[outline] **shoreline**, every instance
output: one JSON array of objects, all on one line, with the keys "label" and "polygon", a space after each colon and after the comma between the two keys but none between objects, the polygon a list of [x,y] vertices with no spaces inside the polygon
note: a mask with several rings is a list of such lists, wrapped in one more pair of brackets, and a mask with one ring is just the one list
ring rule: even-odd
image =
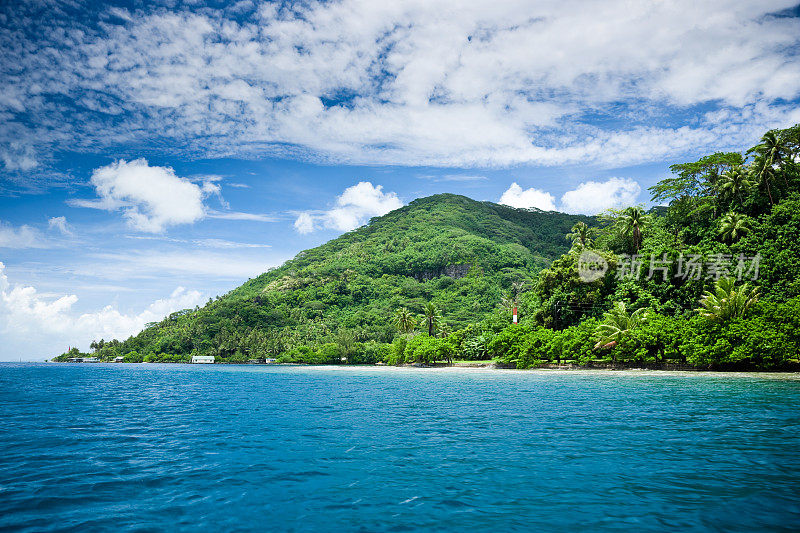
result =
[{"label": "shoreline", "polygon": [[20,364],[56,364],[90,366],[98,365],[107,366],[171,365],[200,367],[207,366],[242,367],[287,367],[329,369],[363,369],[428,370],[445,371],[454,370],[566,373],[659,373],[682,374],[715,374],[724,375],[747,374],[765,375],[769,374],[782,375],[797,375],[800,379],[800,369],[771,369],[767,370],[742,368],[734,369],[716,369],[696,368],[679,365],[671,365],[658,367],[643,365],[611,365],[599,366],[549,365],[520,369],[513,366],[498,365],[490,362],[484,362],[427,365],[417,364],[391,365],[382,364],[318,365],[295,363],[214,363],[210,364],[176,363],[151,363],[147,362],[135,363],[97,362],[79,363],[47,360],[22,362],[8,361],[3,363]]}]

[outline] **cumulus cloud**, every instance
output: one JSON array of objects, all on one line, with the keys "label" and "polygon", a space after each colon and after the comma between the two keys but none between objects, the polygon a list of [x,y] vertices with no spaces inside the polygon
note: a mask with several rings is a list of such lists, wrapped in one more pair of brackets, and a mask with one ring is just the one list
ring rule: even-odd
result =
[{"label": "cumulus cloud", "polygon": [[642,187],[632,179],[615,177],[603,182],[595,181],[582,182],[576,189],[568,191],[561,197],[560,210],[569,213],[578,213],[594,215],[610,208],[618,208],[636,204]]},{"label": "cumulus cloud", "polygon": [[609,208],[622,207],[636,204],[642,187],[633,179],[613,177],[603,182],[597,181],[588,181],[580,183],[575,189],[564,192],[557,206],[555,198],[552,194],[535,188],[524,189],[514,181],[497,202],[517,208],[536,208],[544,210],[558,210],[566,213],[595,215]]},{"label": "cumulus cloud", "polygon": [[295,221],[294,226],[299,233],[309,233],[320,227],[342,231],[349,231],[363,225],[369,218],[383,215],[395,209],[402,207],[402,203],[395,192],[383,192],[383,188],[380,184],[376,186],[369,182],[361,182],[345,189],[342,194],[338,196],[334,207],[326,211],[320,212],[313,212],[309,211],[300,213]]},{"label": "cumulus cloud", "polygon": [[173,169],[168,167],[150,166],[145,159],[141,158],[129,162],[121,160],[97,169],[92,173],[91,182],[94,186],[99,197],[99,200],[72,200],[71,205],[109,210],[121,210],[131,227],[143,232],[158,233],[172,225],[193,223],[205,217],[204,195],[219,193],[219,186],[209,182],[200,186],[176,175]]},{"label": "cumulus cloud", "polygon": [[68,236],[72,236],[72,231],[70,225],[69,225],[65,216],[61,216],[57,217],[53,217],[48,220],[48,225],[50,229],[54,229],[58,231],[63,235]]},{"label": "cumulus cloud", "polygon": [[551,194],[535,188],[521,189],[523,188],[514,181],[509,188],[502,195],[498,202],[505,205],[518,208],[534,208],[546,211],[552,211],[556,209],[555,202],[555,197]]},{"label": "cumulus cloud", "polygon": [[[310,1],[285,9],[269,3],[220,8],[218,4],[174,3],[126,11],[98,6],[95,15],[76,18],[58,12],[43,23],[33,4],[8,3],[0,12],[6,22],[0,30],[0,44],[6,59],[0,66],[5,85],[0,100],[0,146],[28,138],[47,148],[84,150],[151,141],[166,150],[204,157],[297,157],[339,162],[470,167],[529,163],[547,165],[589,161],[611,166],[656,160],[709,149],[739,148],[751,144],[765,129],[795,122],[800,85],[800,17],[785,15],[795,2],[788,0],[733,0],[649,2],[563,0],[455,3],[442,0],[422,2]],[[702,109],[688,125],[675,127],[675,116]],[[33,159],[15,157],[4,163],[18,169],[34,164]],[[71,104],[64,95],[82,95]]]},{"label": "cumulus cloud", "polygon": [[86,350],[92,339],[125,338],[141,330],[146,323],[159,320],[171,312],[200,304],[204,300],[201,293],[180,287],[176,288],[168,297],[156,300],[140,312],[127,314],[110,305],[92,313],[78,313],[72,308],[79,299],[75,294],[50,297],[38,293],[35,287],[12,285],[7,278],[4,264],[0,261],[0,331],[4,340],[0,345],[0,360],[39,358],[56,355],[71,346],[78,346]]}]

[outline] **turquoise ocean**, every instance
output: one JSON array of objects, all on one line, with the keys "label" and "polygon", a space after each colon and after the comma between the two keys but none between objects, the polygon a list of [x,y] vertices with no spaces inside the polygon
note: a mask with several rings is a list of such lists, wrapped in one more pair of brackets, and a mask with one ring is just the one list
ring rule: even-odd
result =
[{"label": "turquoise ocean", "polygon": [[797,531],[800,527],[800,376],[790,374],[737,374],[652,372],[532,371],[409,368],[120,364],[4,364],[0,365],[0,530],[17,531],[478,531],[665,531]]}]

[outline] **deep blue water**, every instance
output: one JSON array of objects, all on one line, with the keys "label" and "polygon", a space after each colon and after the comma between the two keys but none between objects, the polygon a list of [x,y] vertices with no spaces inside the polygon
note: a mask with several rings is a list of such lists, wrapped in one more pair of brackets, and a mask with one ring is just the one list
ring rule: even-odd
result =
[{"label": "deep blue water", "polygon": [[326,531],[491,530],[796,530],[800,527],[800,384],[797,376],[678,374],[651,372],[521,372],[511,371],[174,365],[0,364],[0,530],[322,530]]}]

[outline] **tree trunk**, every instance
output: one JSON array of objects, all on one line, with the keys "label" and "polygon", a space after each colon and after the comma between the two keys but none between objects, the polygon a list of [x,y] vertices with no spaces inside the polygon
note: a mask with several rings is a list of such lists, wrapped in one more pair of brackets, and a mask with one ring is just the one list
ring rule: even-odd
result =
[{"label": "tree trunk", "polygon": [[773,197],[772,197],[768,178],[765,178],[765,182],[767,190],[771,205],[774,205],[774,202]]}]

